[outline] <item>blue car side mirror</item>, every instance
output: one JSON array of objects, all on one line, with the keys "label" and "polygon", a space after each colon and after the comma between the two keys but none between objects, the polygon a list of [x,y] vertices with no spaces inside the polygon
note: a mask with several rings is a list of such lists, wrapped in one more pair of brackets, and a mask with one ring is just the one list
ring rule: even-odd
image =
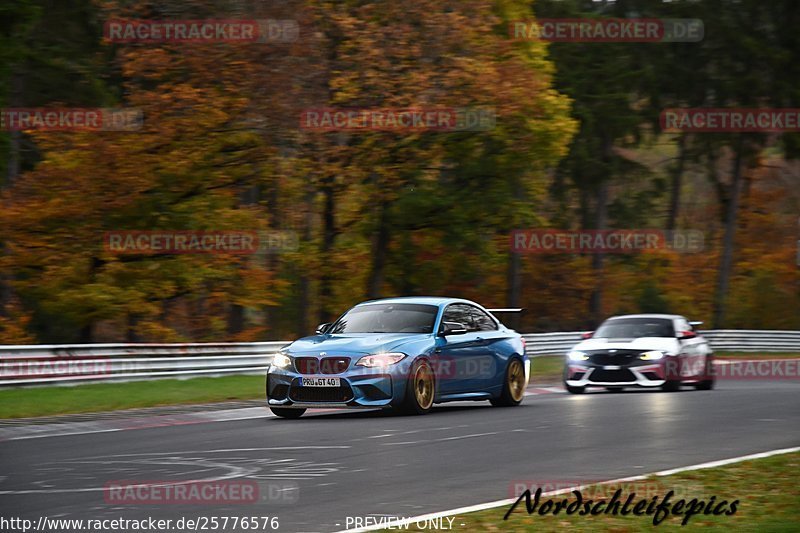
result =
[{"label": "blue car side mirror", "polygon": [[465,325],[455,322],[444,322],[441,331],[441,336],[458,335],[467,333],[467,329]]}]

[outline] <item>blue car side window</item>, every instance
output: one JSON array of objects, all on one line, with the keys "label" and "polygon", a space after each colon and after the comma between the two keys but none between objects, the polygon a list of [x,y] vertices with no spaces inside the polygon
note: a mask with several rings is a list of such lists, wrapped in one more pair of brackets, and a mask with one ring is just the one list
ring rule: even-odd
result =
[{"label": "blue car side window", "polygon": [[488,315],[480,309],[470,305],[470,314],[476,331],[494,331],[498,329],[495,321]]},{"label": "blue car side window", "polygon": [[454,322],[462,324],[465,326],[468,332],[477,331],[473,322],[473,319],[470,310],[470,306],[463,304],[451,304],[446,308],[442,322]]}]

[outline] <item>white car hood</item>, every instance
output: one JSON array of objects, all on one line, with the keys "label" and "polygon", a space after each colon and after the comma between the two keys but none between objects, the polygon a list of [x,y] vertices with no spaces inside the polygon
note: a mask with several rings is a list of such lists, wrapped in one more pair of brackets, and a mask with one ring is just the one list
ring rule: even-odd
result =
[{"label": "white car hood", "polygon": [[675,338],[653,337],[645,337],[634,339],[621,339],[593,338],[585,340],[576,345],[573,349],[578,351],[591,350],[618,349],[643,350],[658,350],[673,354],[677,354],[680,350],[679,341]]}]

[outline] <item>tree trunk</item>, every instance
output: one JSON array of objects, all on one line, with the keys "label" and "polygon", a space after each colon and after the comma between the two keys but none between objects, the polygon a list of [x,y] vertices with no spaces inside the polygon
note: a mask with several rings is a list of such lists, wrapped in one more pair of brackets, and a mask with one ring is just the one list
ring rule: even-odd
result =
[{"label": "tree trunk", "polygon": [[[508,308],[516,308],[520,307],[521,295],[521,255],[512,251],[509,254],[507,273],[507,291],[506,300]],[[509,325],[514,329],[519,331],[521,326],[521,318],[520,314],[515,313],[507,318]]]},{"label": "tree trunk", "polygon": [[127,315],[126,326],[126,342],[130,343],[134,343],[139,342],[139,338],[137,333],[138,317],[133,313],[129,312]]},{"label": "tree trunk", "polygon": [[229,336],[234,336],[242,332],[244,328],[244,324],[245,310],[243,306],[236,304],[230,304],[228,312],[227,323],[227,331]]},{"label": "tree trunk", "polygon": [[[267,210],[268,226],[268,231],[276,231],[282,228],[279,201],[280,196],[279,183],[278,179],[274,178],[269,184],[265,193]],[[275,338],[276,326],[277,318],[280,314],[277,307],[272,305],[268,305],[263,308],[264,328],[264,334],[266,338]],[[267,249],[264,259],[266,269],[275,276],[279,266],[279,259],[277,254],[281,252],[280,250],[273,250]]]},{"label": "tree trunk", "polygon": [[85,325],[80,329],[79,338],[79,343],[84,344],[88,344],[93,342],[93,337],[94,323],[89,323]]},{"label": "tree trunk", "polygon": [[9,187],[13,185],[20,172],[21,132],[14,130],[9,133],[9,149],[7,169],[6,180],[6,186]]},{"label": "tree trunk", "polygon": [[[9,146],[6,177],[5,184],[8,187],[12,186],[19,174],[21,169],[21,152],[22,132],[13,129],[9,134]],[[15,69],[11,76],[10,107],[15,108],[23,107],[24,88],[22,76]]]},{"label": "tree trunk", "polygon": [[666,229],[671,232],[676,228],[680,205],[680,200],[682,185],[682,179],[684,171],[687,154],[686,135],[682,134],[679,140],[679,153],[677,162],[671,177],[671,193],[670,204]]},{"label": "tree trunk", "polygon": [[[513,247],[510,249],[507,269],[506,282],[507,291],[506,298],[506,303],[509,308],[516,308],[520,307],[521,297],[521,287],[522,283],[521,276],[521,254],[513,252]],[[525,198],[525,192],[519,180],[515,180],[513,192],[516,198]],[[519,330],[521,323],[521,318],[519,314],[514,314],[510,321],[513,328]],[[517,222],[517,216],[512,215],[512,231]]]},{"label": "tree trunk", "polygon": [[[614,172],[610,169],[614,155],[612,150],[614,142],[609,138],[604,138],[603,145],[603,158],[607,171],[598,185],[596,196],[596,208],[594,225],[596,230],[603,230],[607,228],[608,220],[609,181]],[[604,253],[595,253],[592,257],[592,267],[595,283],[589,302],[589,314],[595,326],[603,319],[604,267]]]},{"label": "tree trunk", "polygon": [[320,250],[321,258],[321,267],[319,291],[319,323],[330,322],[333,314],[331,309],[332,301],[332,287],[333,283],[331,253],[336,235],[335,218],[335,194],[333,177],[329,177],[324,180],[322,190],[324,198],[323,213],[323,238]]},{"label": "tree trunk", "polygon": [[[307,273],[307,269],[303,268],[300,272],[298,284],[297,309],[298,314],[295,329],[296,336],[300,337],[308,335],[310,332],[309,319],[311,314],[310,305],[310,293],[311,289],[309,277]],[[306,192],[305,201],[305,218],[303,227],[302,242],[309,242],[311,239],[311,230],[314,219],[313,203],[315,194],[314,188],[309,185]]]},{"label": "tree trunk", "polygon": [[305,275],[301,275],[298,284],[297,302],[298,312],[298,317],[295,328],[295,336],[300,337],[306,336],[311,332],[308,321],[309,296],[310,290],[308,277]]},{"label": "tree trunk", "polygon": [[[603,318],[603,301],[604,275],[604,254],[600,253],[595,253],[592,257],[592,269],[594,273],[595,285],[590,298],[589,307],[589,314],[594,324],[598,324]],[[596,202],[595,229],[599,230],[606,229],[607,224],[608,184],[608,180],[604,180],[600,183],[597,193]]]},{"label": "tree trunk", "polygon": [[367,298],[381,298],[384,278],[385,266],[390,237],[389,220],[389,206],[387,202],[383,201],[379,204],[378,223],[378,228],[373,238],[372,247],[372,262],[367,285]]},{"label": "tree trunk", "polygon": [[519,307],[521,298],[521,261],[520,254],[512,251],[509,255],[509,258],[507,272],[507,289],[506,302],[508,307],[513,308]]},{"label": "tree trunk", "polygon": [[[95,330],[96,320],[90,317],[89,321],[80,328],[79,335],[79,343],[89,343],[93,342],[94,328]],[[99,257],[89,257],[89,267],[87,279],[87,283],[90,284],[95,283],[99,269],[103,266],[104,262]],[[89,316],[93,315],[92,311],[89,312]]]},{"label": "tree trunk", "polygon": [[737,222],[742,178],[743,143],[741,135],[736,142],[731,185],[728,197],[727,210],[722,250],[716,294],[714,304],[713,324],[716,329],[723,328],[725,323],[726,300],[732,268],[733,253]]}]

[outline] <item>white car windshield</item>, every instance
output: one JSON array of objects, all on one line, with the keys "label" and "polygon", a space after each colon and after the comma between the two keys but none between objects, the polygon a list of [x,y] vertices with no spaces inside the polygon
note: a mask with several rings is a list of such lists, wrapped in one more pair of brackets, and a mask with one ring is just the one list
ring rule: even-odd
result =
[{"label": "white car windshield", "polygon": [[605,322],[598,329],[594,335],[595,338],[625,338],[660,337],[673,338],[676,336],[672,321],[673,320],[660,318],[629,318],[625,319],[612,319]]}]

